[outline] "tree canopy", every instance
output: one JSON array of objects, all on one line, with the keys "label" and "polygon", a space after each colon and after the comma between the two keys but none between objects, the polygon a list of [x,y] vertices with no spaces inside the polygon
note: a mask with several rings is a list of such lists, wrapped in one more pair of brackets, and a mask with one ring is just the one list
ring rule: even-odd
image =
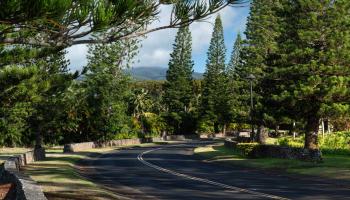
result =
[{"label": "tree canopy", "polygon": [[[17,45],[33,45],[39,47],[47,47],[64,48],[70,46],[79,44],[108,43],[132,37],[138,37],[151,32],[167,28],[176,28],[187,25],[197,20],[203,19],[225,7],[241,3],[241,0],[224,0],[202,1],[198,0],[192,1],[169,1],[147,0],[140,1],[134,0],[31,0],[4,0],[0,2],[0,44]],[[168,24],[156,27],[147,27],[151,22],[158,19],[160,8],[162,4],[172,4],[173,8],[171,14]],[[92,37],[92,33],[101,33],[105,33],[103,37],[96,38]]]}]

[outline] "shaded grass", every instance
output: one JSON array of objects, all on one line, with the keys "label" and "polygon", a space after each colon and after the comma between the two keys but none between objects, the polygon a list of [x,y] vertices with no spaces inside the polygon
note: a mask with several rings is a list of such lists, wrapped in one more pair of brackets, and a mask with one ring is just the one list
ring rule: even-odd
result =
[{"label": "shaded grass", "polygon": [[[77,153],[65,154],[62,148],[52,148],[47,150],[47,160],[36,162],[25,167],[25,173],[29,175],[42,186],[45,196],[50,200],[64,200],[68,199],[73,200],[100,200],[123,199],[122,197],[107,190],[97,185],[80,175],[77,170],[75,164],[82,159],[89,159],[92,155],[97,156],[103,153],[122,148],[127,148],[127,146],[119,148],[115,147],[91,149]],[[155,144],[143,144],[138,146],[151,146]]]},{"label": "shaded grass", "polygon": [[120,199],[118,196],[101,188],[92,182],[79,175],[75,168],[75,163],[81,159],[88,158],[90,153],[101,153],[114,150],[110,148],[103,149],[92,149],[88,151],[71,154],[63,154],[61,149],[47,149],[47,160],[36,162],[25,167],[24,172],[29,175],[42,186],[44,193],[49,200],[60,200],[67,199],[78,200],[82,199],[91,200],[114,199]]},{"label": "shaded grass", "polygon": [[332,155],[328,154],[323,156],[325,162],[319,163],[305,162],[296,160],[269,158],[249,159],[240,155],[240,154],[232,149],[228,148],[223,145],[216,145],[214,146],[210,146],[200,147],[195,149],[195,153],[202,156],[206,158],[208,162],[218,162],[225,163],[231,165],[237,165],[261,169],[268,169],[284,171],[290,173],[315,176],[332,179],[350,181],[350,156],[340,155]]}]

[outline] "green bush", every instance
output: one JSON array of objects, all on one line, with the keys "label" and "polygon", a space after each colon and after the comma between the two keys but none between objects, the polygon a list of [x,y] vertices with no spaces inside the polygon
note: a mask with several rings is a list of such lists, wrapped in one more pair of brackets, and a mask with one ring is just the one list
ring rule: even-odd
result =
[{"label": "green bush", "polygon": [[[320,148],[324,154],[333,154],[350,155],[350,132],[336,132],[329,134],[325,134],[325,136],[324,137],[320,136],[319,139],[319,144]],[[303,147],[304,145],[304,137],[299,137],[294,139],[291,137],[282,137],[277,140],[277,144],[283,146],[299,147]]]},{"label": "green bush", "polygon": [[119,133],[115,135],[114,139],[116,140],[125,139],[129,139],[140,138],[140,134],[135,132],[126,132],[122,133]]},{"label": "green bush", "polygon": [[157,136],[159,137],[164,130],[166,125],[163,118],[161,116],[154,113],[145,113],[142,117],[141,119],[146,133],[150,136]]},{"label": "green bush", "polygon": [[253,150],[258,146],[260,145],[257,143],[238,143],[236,146],[236,150],[241,154],[244,156],[250,156]]},{"label": "green bush", "polygon": [[304,145],[304,137],[299,137],[294,139],[291,137],[280,137],[282,138],[278,138],[277,143],[277,145],[285,146],[296,147],[303,147]]},{"label": "green bush", "polygon": [[328,154],[342,154],[349,155],[350,153],[350,132],[337,132],[330,134],[326,134],[324,138],[322,136],[320,139],[320,147],[323,153]]},{"label": "green bush", "polygon": [[214,133],[214,123],[210,120],[201,120],[198,125],[198,132],[201,133]]}]

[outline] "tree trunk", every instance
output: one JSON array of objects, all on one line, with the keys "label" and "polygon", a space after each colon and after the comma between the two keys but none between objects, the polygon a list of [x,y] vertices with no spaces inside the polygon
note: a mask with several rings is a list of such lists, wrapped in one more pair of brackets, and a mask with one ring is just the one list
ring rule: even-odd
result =
[{"label": "tree trunk", "polygon": [[268,133],[266,129],[263,125],[260,125],[258,129],[257,136],[257,142],[260,144],[266,144],[266,140],[268,136]]},{"label": "tree trunk", "polygon": [[275,128],[275,132],[278,137],[279,135],[279,125],[276,125]]},{"label": "tree trunk", "polygon": [[219,133],[219,124],[216,122],[214,122],[214,131],[215,133]]},{"label": "tree trunk", "polygon": [[318,140],[319,122],[319,118],[315,117],[310,117],[307,122],[306,126],[305,141],[305,146],[303,146],[307,149],[313,150],[317,150],[319,148],[318,145]]},{"label": "tree trunk", "polygon": [[324,140],[325,132],[325,128],[324,119],[321,119],[322,133],[322,137]]},{"label": "tree trunk", "polygon": [[41,130],[42,129],[38,128],[37,127],[36,134],[35,149],[41,149],[42,147],[42,137]]},{"label": "tree trunk", "polygon": [[223,129],[222,133],[225,138],[226,136],[226,129],[227,125],[225,124],[223,125]]}]

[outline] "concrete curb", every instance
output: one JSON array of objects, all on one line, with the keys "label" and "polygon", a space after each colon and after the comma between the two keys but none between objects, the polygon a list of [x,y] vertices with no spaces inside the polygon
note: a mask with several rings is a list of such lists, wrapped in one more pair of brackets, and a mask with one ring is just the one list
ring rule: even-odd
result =
[{"label": "concrete curb", "polygon": [[16,191],[16,200],[47,200],[42,191],[41,187],[33,180],[29,176],[25,175],[20,172],[21,167],[36,161],[45,159],[45,149],[39,149],[37,150],[29,151],[23,154],[18,155],[8,158],[0,168],[0,179],[7,182],[14,183]]}]

